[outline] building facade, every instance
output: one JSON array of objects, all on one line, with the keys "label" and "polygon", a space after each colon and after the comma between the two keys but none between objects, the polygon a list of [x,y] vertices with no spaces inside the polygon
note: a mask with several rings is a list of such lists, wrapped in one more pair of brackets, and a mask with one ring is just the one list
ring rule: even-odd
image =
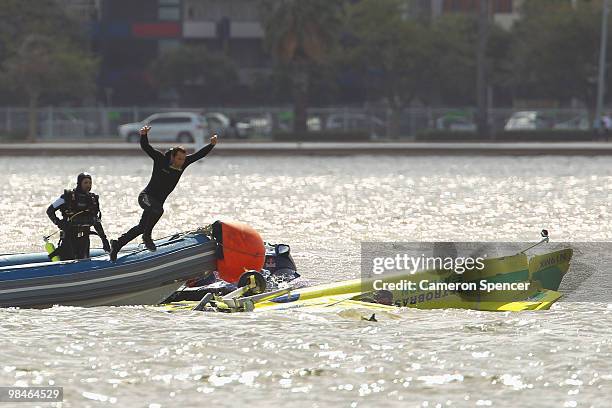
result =
[{"label": "building facade", "polygon": [[[101,56],[101,68],[99,80],[100,93],[99,98],[107,103],[125,105],[142,104],[159,99],[155,87],[147,73],[151,63],[166,51],[184,44],[202,44],[211,50],[225,53],[236,64],[241,82],[249,84],[260,74],[269,71],[272,61],[263,48],[264,30],[261,23],[257,0],[57,0],[82,20],[91,22],[92,48]],[[477,13],[480,0],[405,0],[406,15],[415,18],[434,18],[446,13]],[[519,16],[519,9],[524,0],[492,0],[493,4],[492,18],[501,26],[510,27]]]},{"label": "building facade", "polygon": [[[93,22],[92,33],[94,51],[100,54],[102,61],[100,77],[101,98],[108,103],[121,104],[141,104],[157,98],[152,81],[147,74],[148,67],[159,55],[182,44],[202,44],[212,51],[223,52],[237,64],[241,81],[247,83],[258,73],[269,68],[270,62],[263,48],[264,32],[260,22],[256,0],[131,0],[127,2],[120,0],[90,0],[96,3],[96,18]],[[80,0],[62,0],[74,3]]]}]

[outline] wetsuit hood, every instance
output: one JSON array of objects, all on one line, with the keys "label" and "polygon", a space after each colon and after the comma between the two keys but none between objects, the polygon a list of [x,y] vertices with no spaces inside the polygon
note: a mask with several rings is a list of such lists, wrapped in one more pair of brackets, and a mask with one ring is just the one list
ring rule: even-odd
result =
[{"label": "wetsuit hood", "polygon": [[80,192],[84,192],[83,191],[81,188],[81,184],[83,180],[87,178],[91,180],[93,179],[89,173],[82,172],[84,173],[80,173],[77,177],[77,183],[76,190]]}]

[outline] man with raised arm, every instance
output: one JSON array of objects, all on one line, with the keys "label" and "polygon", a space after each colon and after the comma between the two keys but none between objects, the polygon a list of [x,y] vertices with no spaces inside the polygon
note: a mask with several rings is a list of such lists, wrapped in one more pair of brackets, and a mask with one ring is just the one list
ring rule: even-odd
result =
[{"label": "man with raised arm", "polygon": [[148,184],[138,197],[138,202],[143,211],[139,224],[133,227],[116,240],[111,240],[111,247],[110,258],[114,262],[120,249],[133,239],[142,234],[145,247],[154,252],[156,248],[151,236],[154,227],[164,212],[163,205],[168,196],[175,188],[184,171],[189,165],[206,156],[217,143],[217,135],[211,136],[209,144],[193,154],[187,155],[185,149],[181,146],[174,147],[169,150],[165,154],[153,148],[149,143],[147,134],[152,127],[144,126],[140,131],[140,147],[153,159],[153,168],[151,177]]}]

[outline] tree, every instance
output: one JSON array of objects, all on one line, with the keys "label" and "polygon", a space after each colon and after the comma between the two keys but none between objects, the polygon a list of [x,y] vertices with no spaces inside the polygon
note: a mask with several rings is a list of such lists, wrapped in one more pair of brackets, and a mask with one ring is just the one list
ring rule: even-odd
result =
[{"label": "tree", "polygon": [[430,45],[432,53],[431,65],[428,70],[435,95],[442,104],[454,106],[461,105],[473,105],[476,101],[476,48],[478,37],[478,22],[473,16],[458,14],[451,14],[442,16],[433,21],[430,27],[432,41]]},{"label": "tree", "polygon": [[513,76],[514,62],[512,58],[513,33],[509,30],[504,29],[497,25],[493,24],[489,28],[489,34],[487,51],[486,55],[489,66],[488,79],[489,84],[499,91],[506,92],[511,86],[511,82],[509,78]]},{"label": "tree", "polygon": [[76,21],[67,15],[64,8],[57,4],[57,0],[3,0],[0,9],[0,51],[0,64],[17,51],[24,36],[32,34],[37,34],[51,38],[61,38],[82,48],[86,44],[87,37],[83,35],[82,29]]},{"label": "tree", "polygon": [[37,133],[38,120],[37,109],[42,98],[53,97],[55,101],[81,99],[90,95],[95,89],[95,77],[98,61],[86,52],[87,40],[78,23],[66,14],[63,7],[59,6],[55,0],[4,0],[0,9],[0,81],[0,87],[13,93],[14,101],[24,95],[29,107],[29,138],[34,139]]},{"label": "tree", "polygon": [[310,81],[311,66],[323,64],[329,61],[333,48],[336,43],[340,31],[343,0],[261,0],[262,17],[265,33],[265,44],[281,68],[290,72],[294,109],[294,131],[307,131],[307,98]]},{"label": "tree", "polygon": [[[349,7],[347,30],[351,35],[344,48],[345,64],[349,69],[359,70],[363,80],[367,84],[369,97],[384,101],[392,112],[389,133],[397,137],[401,112],[415,101],[430,105],[473,105],[476,101],[476,65],[478,30],[478,21],[475,15],[463,14],[445,14],[429,21],[416,19],[404,13],[405,2],[401,0],[362,0]],[[507,60],[509,45],[509,35],[493,24],[489,29],[489,42],[486,48],[487,70],[503,72],[503,61]],[[503,79],[496,73],[491,72],[490,83],[503,85]]]},{"label": "tree", "polygon": [[232,61],[222,54],[209,52],[204,46],[187,46],[179,47],[163,54],[153,62],[151,72],[161,88],[171,88],[177,90],[182,104],[192,104],[209,103],[218,105],[231,100],[232,96],[238,85],[238,76],[236,68]]},{"label": "tree", "polygon": [[600,37],[601,17],[601,1],[580,1],[574,9],[570,1],[558,0],[530,0],[525,3],[523,9],[523,19],[517,23],[514,30],[513,59],[513,75],[510,79],[518,96],[525,98],[541,98],[554,99],[563,102],[576,98],[584,102],[592,114],[596,98],[596,84]]},{"label": "tree", "polygon": [[90,94],[95,88],[94,78],[97,66],[97,61],[86,54],[73,49],[70,45],[45,36],[32,34],[25,37],[16,53],[10,57],[4,62],[2,75],[5,83],[14,90],[22,91],[27,98],[29,109],[29,139],[34,140],[37,134],[38,120],[38,114],[37,109],[42,96],[52,93],[77,98]]},{"label": "tree", "polygon": [[350,7],[347,22],[347,29],[350,33],[350,39],[344,43],[345,60],[346,66],[359,71],[368,87],[368,96],[376,98],[382,98],[393,113],[390,132],[391,136],[397,136],[399,127],[399,118],[402,111],[416,98],[429,99],[434,84],[431,70],[434,65],[432,48],[435,42],[426,27],[417,21],[403,18],[401,11],[402,2],[398,0],[363,0]]}]

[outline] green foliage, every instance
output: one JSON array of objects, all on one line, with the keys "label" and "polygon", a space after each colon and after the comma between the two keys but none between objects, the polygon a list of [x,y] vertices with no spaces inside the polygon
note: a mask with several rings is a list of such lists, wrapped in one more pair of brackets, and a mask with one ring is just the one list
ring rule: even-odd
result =
[{"label": "green foliage", "polygon": [[29,140],[35,140],[37,133],[37,108],[42,98],[52,96],[55,102],[66,100],[83,100],[94,92],[98,61],[85,51],[86,42],[77,22],[70,18],[54,0],[4,0],[0,9],[0,85],[3,94],[9,94],[16,99],[29,104]]},{"label": "green foliage", "polygon": [[232,61],[222,54],[209,52],[204,46],[183,46],[167,52],[153,62],[151,69],[153,76],[161,88],[173,88],[177,90],[183,104],[218,103],[223,103],[228,96],[233,93],[238,85],[238,76],[236,68]]},{"label": "green foliage", "polygon": [[398,110],[408,106],[414,99],[428,104],[443,101],[447,103],[463,104],[475,102],[475,45],[477,37],[477,25],[474,18],[466,15],[444,15],[428,23],[404,17],[402,13],[403,2],[399,0],[362,0],[350,7],[347,27],[353,38],[345,47],[345,62],[347,66],[359,70],[368,85],[368,94],[375,97],[382,98],[394,109]]},{"label": "green foliage", "polygon": [[285,63],[298,62],[324,62],[329,55],[337,39],[341,25],[341,20],[343,0],[260,0],[261,15],[266,36],[265,41],[266,47],[274,57]]},{"label": "green foliage", "polygon": [[85,51],[86,39],[77,23],[65,13],[63,7],[58,6],[54,0],[4,0],[0,9],[0,81],[0,87],[7,91],[13,91],[14,95],[34,107],[38,104],[39,99],[51,95],[57,100],[80,100],[95,92],[95,78],[98,61]]},{"label": "green foliage", "polygon": [[512,58],[513,35],[511,31],[508,31],[496,25],[491,25],[489,31],[489,37],[487,47],[486,56],[488,59],[488,80],[490,85],[501,87],[508,87],[512,85],[511,77],[513,76],[514,62]]},{"label": "green foliage", "polygon": [[[442,101],[448,105],[467,105],[476,103],[476,46],[478,38],[478,27],[476,18],[471,15],[445,15],[435,20],[429,29],[427,34],[432,38],[431,50],[433,54],[431,67],[426,73],[428,80],[436,94],[438,101]],[[426,93],[420,96],[426,101]]]},{"label": "green foliage", "polygon": [[428,40],[423,26],[415,21],[405,21],[401,19],[400,8],[401,2],[397,0],[363,0],[350,7],[347,26],[352,38],[345,48],[345,62],[367,79],[368,94],[386,99],[388,103],[399,108],[404,106],[417,96],[423,94],[428,85],[424,75],[431,62],[432,56],[426,44]]},{"label": "green foliage", "polygon": [[306,131],[308,98],[314,73],[325,76],[325,70],[317,71],[322,65],[330,63],[341,27],[344,0],[260,0],[261,15],[265,32],[265,46],[277,62],[277,69],[281,76],[288,74],[294,109],[294,131]]},{"label": "green foliage", "polygon": [[87,95],[94,91],[94,78],[97,67],[97,61],[83,53],[75,50],[68,44],[44,36],[32,34],[24,38],[16,52],[4,61],[2,74],[5,80],[5,84],[14,90],[22,90],[32,103],[36,104],[40,97],[51,93],[71,98],[79,98]]},{"label": "green foliage", "polygon": [[10,55],[15,53],[26,36],[33,34],[54,38],[61,38],[75,45],[82,45],[86,38],[83,34],[77,22],[66,14],[63,7],[58,6],[55,0],[3,0],[0,9],[0,59],[0,64]]},{"label": "green foliage", "polygon": [[[592,106],[595,101],[597,70],[600,44],[601,6],[600,2],[579,2],[575,9],[569,1],[555,0],[528,0],[523,7],[523,19],[517,23],[514,32],[514,42],[512,51],[513,69],[514,73],[510,79],[512,84],[516,87],[518,95],[524,98],[543,98],[567,101],[575,97],[584,101],[588,106]],[[608,58],[612,57],[608,52]]]}]

